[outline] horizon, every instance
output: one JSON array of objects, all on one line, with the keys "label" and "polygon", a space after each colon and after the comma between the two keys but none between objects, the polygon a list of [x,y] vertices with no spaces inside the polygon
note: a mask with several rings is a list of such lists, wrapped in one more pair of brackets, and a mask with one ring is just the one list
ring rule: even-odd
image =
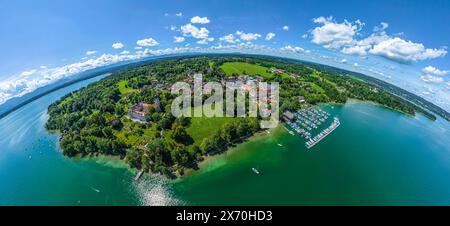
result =
[{"label": "horizon", "polygon": [[[292,2],[291,6],[272,1],[256,6],[247,1],[239,5],[234,1],[225,2],[230,6],[222,12],[213,10],[226,4],[219,1],[199,2],[167,1],[157,9],[150,7],[153,2],[132,1],[125,3],[118,2],[90,1],[88,5],[96,10],[86,10],[86,2],[64,3],[48,0],[38,4],[33,1],[6,2],[0,11],[0,27],[2,31],[0,42],[2,46],[0,76],[0,106],[12,98],[22,96],[39,88],[88,70],[127,61],[144,59],[148,57],[184,53],[248,53],[290,58],[326,65],[375,77],[415,94],[450,112],[450,86],[447,47],[450,36],[443,21],[448,21],[450,5],[448,1],[436,1],[432,3],[399,1],[374,3],[349,1],[342,3],[331,2],[319,4],[308,1]],[[372,12],[370,5],[376,6],[381,5],[385,6],[382,13]],[[120,12],[130,12],[124,17],[118,16]],[[396,11],[400,6],[402,13]]]}]

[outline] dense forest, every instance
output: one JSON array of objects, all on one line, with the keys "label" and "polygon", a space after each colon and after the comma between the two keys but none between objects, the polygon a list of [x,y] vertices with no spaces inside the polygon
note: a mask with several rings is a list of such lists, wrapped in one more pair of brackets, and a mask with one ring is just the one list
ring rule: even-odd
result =
[{"label": "dense forest", "polygon": [[[79,90],[65,96],[51,105],[48,110],[49,118],[45,128],[61,133],[60,145],[65,155],[70,157],[102,154],[120,156],[132,167],[148,172],[159,173],[172,177],[183,175],[185,168],[197,168],[197,163],[206,156],[223,152],[261,130],[260,123],[261,118],[174,118],[170,112],[172,103],[175,97],[170,92],[171,85],[179,81],[192,81],[193,74],[201,72],[205,81],[224,82],[231,76],[247,75],[257,77],[266,82],[278,82],[280,86],[280,111],[301,109],[307,105],[314,105],[320,103],[344,103],[350,98],[376,102],[384,106],[412,115],[419,111],[431,118],[435,117],[419,107],[392,94],[375,85],[332,71],[325,70],[298,62],[282,60],[278,58],[239,56],[196,56],[194,57],[177,57],[159,60],[116,71],[110,76]],[[145,123],[139,122],[130,117],[129,110],[138,103],[149,103],[158,100],[158,109],[146,109]],[[246,65],[257,65],[264,77],[257,73],[249,73],[253,68],[241,68],[232,73],[225,70],[226,63],[242,62]],[[273,69],[283,70],[283,75],[275,73]],[[298,102],[298,97],[304,97],[305,103]]]}]

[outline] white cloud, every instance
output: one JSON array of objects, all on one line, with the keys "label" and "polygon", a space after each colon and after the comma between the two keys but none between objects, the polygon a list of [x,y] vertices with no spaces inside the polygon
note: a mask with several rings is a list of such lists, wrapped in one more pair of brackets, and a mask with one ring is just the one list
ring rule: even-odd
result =
[{"label": "white cloud", "polygon": [[374,46],[369,52],[373,54],[382,56],[392,60],[404,63],[436,58],[444,56],[448,53],[445,49],[430,49],[425,48],[423,44],[419,43],[414,43],[410,41],[406,41],[400,38],[396,37],[381,42]]},{"label": "white cloud", "polygon": [[152,38],[147,38],[145,39],[139,40],[135,43],[139,46],[146,47],[150,47],[155,46],[160,44],[154,39]]},{"label": "white cloud", "polygon": [[346,54],[362,56],[366,56],[367,54],[367,50],[370,49],[370,46],[361,46],[355,45],[357,46],[352,46],[343,48],[341,52],[345,53]]},{"label": "white cloud", "polygon": [[373,31],[377,33],[378,32],[382,32],[388,28],[389,26],[389,24],[385,22],[381,22],[379,26],[374,27]]},{"label": "white cloud", "polygon": [[173,39],[174,37],[174,42],[177,43],[181,43],[185,41],[185,38],[184,37],[180,37],[174,36]]},{"label": "white cloud", "polygon": [[92,55],[98,52],[94,50],[89,50],[91,51],[86,51],[86,55]]},{"label": "white cloud", "polygon": [[286,25],[281,28],[285,31],[289,31],[290,27]]},{"label": "white cloud", "polygon": [[436,68],[432,66],[428,66],[424,68],[423,67],[422,72],[426,74],[442,76],[446,75],[450,73],[450,71],[446,70],[441,70]]},{"label": "white cloud", "polygon": [[281,50],[286,51],[291,51],[297,53],[303,52],[306,51],[302,48],[297,46],[293,47],[289,45],[286,46],[281,48]]},{"label": "white cloud", "polygon": [[130,52],[126,50],[123,51],[119,54],[126,55],[130,54]]},{"label": "white cloud", "polygon": [[234,34],[231,34],[224,36],[218,39],[221,41],[227,42],[230,43],[235,43],[240,41]]},{"label": "white cloud", "polygon": [[438,77],[430,75],[424,75],[426,76],[421,76],[421,78],[424,82],[433,83],[440,83],[444,81],[442,77]]},{"label": "white cloud", "polygon": [[114,43],[112,46],[112,48],[116,49],[120,49],[124,47],[124,44],[120,42],[116,42],[118,43]]},{"label": "white cloud", "polygon": [[36,69],[32,69],[34,70],[26,71],[23,72],[19,75],[22,77],[30,76],[36,73],[37,70]]},{"label": "white cloud", "polygon": [[258,40],[256,39],[263,37],[260,34],[256,33],[245,33],[241,31],[237,31],[236,34],[237,35],[239,36],[241,40],[248,41],[249,41]]},{"label": "white cloud", "polygon": [[348,63],[347,62],[347,58],[346,60],[345,58],[340,61],[340,62],[344,64]]},{"label": "white cloud", "polygon": [[359,67],[359,64],[358,63],[354,63],[353,66],[355,67]]},{"label": "white cloud", "polygon": [[205,38],[198,41],[197,40],[197,44],[208,44],[210,42],[214,41],[214,38],[210,37],[209,38]]},{"label": "white cloud", "polygon": [[39,69],[47,69],[47,66],[43,65],[39,67],[41,68]]},{"label": "white cloud", "polygon": [[171,31],[175,31],[177,27],[173,25],[171,25],[170,28]]},{"label": "white cloud", "polygon": [[398,37],[392,37],[386,34],[385,30],[389,27],[389,23],[383,22],[372,30],[375,32],[365,38],[359,40],[355,39],[360,36],[359,32],[365,24],[360,21],[350,22],[345,20],[341,23],[335,22],[332,17],[319,17],[312,20],[316,23],[322,25],[315,28],[310,32],[312,36],[312,42],[321,45],[326,48],[339,50],[346,54],[357,55],[362,57],[367,55],[368,53],[381,56],[391,60],[403,63],[407,63],[436,58],[444,56],[447,54],[446,48],[436,49],[425,48],[423,44],[405,40]]},{"label": "white cloud", "polygon": [[304,34],[301,36],[303,39],[307,39],[308,38],[308,34]]},{"label": "white cloud", "polygon": [[134,48],[136,49],[134,50],[142,50],[144,48],[140,46],[138,46]]},{"label": "white cloud", "polygon": [[271,32],[267,34],[265,40],[269,41],[273,39],[276,35],[277,34]]},{"label": "white cloud", "polygon": [[186,37],[193,37],[197,39],[203,39],[208,38],[209,34],[209,30],[203,27],[201,28],[199,28],[189,23],[190,24],[183,25],[181,28],[181,33]]},{"label": "white cloud", "polygon": [[348,46],[355,42],[354,37],[360,30],[364,24],[358,20],[353,23],[346,21],[340,23],[334,22],[332,17],[325,18],[325,17],[314,18],[314,23],[322,24],[321,26],[314,28],[311,32],[312,38],[312,42],[323,46],[326,48],[334,49],[338,49],[344,46]]},{"label": "white cloud", "polygon": [[202,24],[206,24],[210,23],[210,20],[206,17],[202,17],[196,16],[192,18],[191,19],[191,23],[195,24],[197,23]]},{"label": "white cloud", "polygon": [[182,17],[183,15],[183,13],[181,12],[177,13],[176,14],[177,17]]},{"label": "white cloud", "polygon": [[446,88],[449,89],[450,89],[450,82],[449,80],[446,84]]}]

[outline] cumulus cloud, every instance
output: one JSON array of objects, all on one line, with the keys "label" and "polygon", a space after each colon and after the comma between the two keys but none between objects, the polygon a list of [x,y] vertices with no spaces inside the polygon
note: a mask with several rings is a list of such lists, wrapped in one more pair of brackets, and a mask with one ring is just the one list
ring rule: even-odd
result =
[{"label": "cumulus cloud", "polygon": [[174,36],[173,39],[174,37],[174,42],[177,43],[181,43],[185,41],[185,38],[183,37]]},{"label": "cumulus cloud", "polygon": [[150,47],[155,46],[160,44],[154,39],[152,38],[147,38],[145,39],[139,40],[135,43],[139,46],[144,47]]},{"label": "cumulus cloud", "polygon": [[441,70],[436,68],[432,66],[428,66],[424,68],[423,67],[422,72],[426,74],[442,76],[446,75],[450,73],[450,71],[446,70]]},{"label": "cumulus cloud", "polygon": [[424,82],[433,83],[440,83],[444,81],[442,77],[440,77],[429,75],[423,75],[425,76],[421,76],[421,78]]},{"label": "cumulus cloud", "polygon": [[170,28],[171,31],[175,31],[177,27],[173,25],[171,25]]},{"label": "cumulus cloud", "polygon": [[281,50],[285,51],[289,51],[297,53],[303,52],[306,51],[302,48],[297,46],[293,47],[289,45],[286,46],[281,48]]},{"label": "cumulus cloud", "polygon": [[196,16],[192,18],[191,19],[191,23],[194,24],[198,23],[199,24],[206,24],[210,23],[210,20],[206,17],[202,17]]},{"label": "cumulus cloud", "polygon": [[221,41],[229,43],[235,43],[240,41],[234,34],[231,34],[224,36],[218,39]]},{"label": "cumulus cloud", "polygon": [[290,27],[286,25],[281,28],[285,31],[289,31]]},{"label": "cumulus cloud", "polygon": [[186,37],[193,37],[197,39],[203,39],[208,38],[209,34],[209,30],[203,27],[201,28],[199,28],[189,23],[190,24],[188,24],[181,26],[181,33]]},{"label": "cumulus cloud", "polygon": [[374,46],[369,52],[372,54],[379,55],[386,58],[396,61],[404,63],[419,61],[428,59],[432,59],[444,56],[448,53],[445,49],[433,49],[425,48],[423,44],[419,43],[415,43],[401,39],[402,38],[395,37],[383,41]]},{"label": "cumulus cloud", "polygon": [[177,17],[182,17],[183,15],[183,13],[181,12],[177,13],[176,14]]},{"label": "cumulus cloud", "polygon": [[112,46],[112,48],[116,49],[120,49],[124,48],[124,44],[120,42],[116,42],[118,43],[114,43]]},{"label": "cumulus cloud", "polygon": [[267,34],[265,40],[269,41],[273,39],[276,35],[277,34],[271,32]]},{"label": "cumulus cloud", "polygon": [[325,18],[325,17],[314,18],[314,23],[321,24],[321,26],[314,28],[311,32],[312,38],[312,42],[323,46],[326,48],[334,49],[338,49],[344,46],[350,45],[355,42],[354,37],[362,28],[363,24],[358,20],[353,23],[347,21],[341,22],[343,23],[334,22],[332,17]]},{"label": "cumulus cloud", "polygon": [[126,55],[130,54],[130,52],[126,50],[123,51],[119,54]]},{"label": "cumulus cloud", "polygon": [[237,35],[238,35],[241,40],[247,41],[251,41],[258,40],[256,39],[263,37],[260,34],[256,33],[245,33],[241,31],[237,31],[236,34]]},{"label": "cumulus cloud", "polygon": [[369,53],[374,55],[378,55],[391,60],[402,63],[408,63],[441,57],[447,55],[447,50],[444,48],[436,49],[426,48],[423,44],[414,42],[397,37],[393,37],[388,35],[385,30],[389,27],[389,23],[383,22],[374,28],[372,34],[365,38],[357,40],[360,35],[359,33],[364,25],[361,21],[349,22],[345,20],[341,23],[334,21],[332,17],[319,17],[314,19],[314,23],[321,24],[310,32],[312,36],[312,42],[316,44],[321,45],[326,48],[339,50],[343,53],[364,57]]},{"label": "cumulus cloud", "polygon": [[210,42],[214,41],[214,38],[210,37],[209,38],[205,38],[198,41],[197,40],[197,44],[208,44]]},{"label": "cumulus cloud", "polygon": [[91,51],[86,51],[86,55],[92,55],[98,52],[94,50],[89,50]]}]

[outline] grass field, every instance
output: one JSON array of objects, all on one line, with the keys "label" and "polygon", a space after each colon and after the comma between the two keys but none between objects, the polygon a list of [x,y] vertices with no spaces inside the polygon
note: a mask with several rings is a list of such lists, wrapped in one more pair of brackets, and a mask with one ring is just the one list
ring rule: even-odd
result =
[{"label": "grass field", "polygon": [[205,117],[199,118],[193,117],[191,121],[191,125],[186,129],[187,133],[191,136],[194,141],[195,145],[200,145],[202,142],[204,138],[209,138],[213,136],[223,125],[229,122],[236,120],[235,118],[220,117],[210,118]]},{"label": "grass field", "polygon": [[131,93],[129,92],[133,92],[136,90],[130,87],[126,87],[126,86],[128,83],[128,81],[123,80],[118,83],[117,83],[119,90],[121,93],[122,94]]},{"label": "grass field", "polygon": [[251,75],[255,75],[257,74],[267,78],[273,77],[272,73],[268,72],[269,68],[254,64],[245,63],[241,62],[227,62],[229,63],[225,63],[220,67],[229,77],[233,74],[244,75],[244,74]]}]

